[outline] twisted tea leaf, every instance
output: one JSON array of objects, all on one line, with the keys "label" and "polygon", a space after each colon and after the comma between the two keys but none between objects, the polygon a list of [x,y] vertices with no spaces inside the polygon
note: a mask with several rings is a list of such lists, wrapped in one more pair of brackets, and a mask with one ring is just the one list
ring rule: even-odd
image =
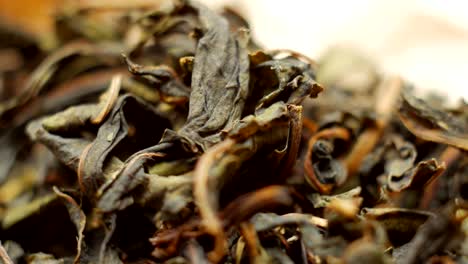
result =
[{"label": "twisted tea leaf", "polygon": [[407,88],[402,94],[403,101],[399,111],[399,116],[404,125],[414,134],[421,138],[426,140],[445,144],[466,150],[468,150],[468,122],[459,117],[458,117],[446,112],[431,108],[426,102],[413,96]]}]

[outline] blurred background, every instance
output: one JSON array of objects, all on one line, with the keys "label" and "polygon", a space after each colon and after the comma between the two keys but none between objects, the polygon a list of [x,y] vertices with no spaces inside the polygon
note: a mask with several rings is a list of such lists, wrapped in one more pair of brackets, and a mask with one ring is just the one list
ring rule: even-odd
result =
[{"label": "blurred background", "polygon": [[[342,46],[355,48],[374,60],[384,73],[399,75],[413,83],[421,91],[435,91],[450,98],[453,103],[462,97],[468,100],[468,90],[465,86],[468,73],[468,17],[466,13],[468,5],[464,0],[453,0],[449,2],[440,0],[404,0],[382,1],[362,0],[346,1],[330,0],[326,1],[310,0],[200,0],[218,10],[226,5],[236,10],[250,22],[253,36],[265,47],[270,49],[283,48],[295,50],[315,59],[325,54],[328,49],[335,46]],[[26,29],[34,34],[38,34],[52,30],[53,26],[49,16],[62,1],[58,0],[0,0],[0,16],[2,20]],[[133,3],[150,4],[156,2],[147,0],[77,0],[86,4],[93,5],[111,3],[115,5],[124,5],[129,2]]]}]

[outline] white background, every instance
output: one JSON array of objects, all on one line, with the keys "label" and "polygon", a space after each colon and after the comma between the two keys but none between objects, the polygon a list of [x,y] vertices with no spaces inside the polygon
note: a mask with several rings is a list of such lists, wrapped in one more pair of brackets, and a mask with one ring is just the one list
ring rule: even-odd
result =
[{"label": "white background", "polygon": [[250,23],[254,37],[266,48],[289,48],[303,53],[313,58],[320,56],[327,48],[337,44],[350,46],[361,50],[373,57],[386,73],[398,74],[414,83],[421,90],[435,90],[450,97],[454,101],[461,97],[468,98],[468,1],[415,0],[411,1],[398,0],[388,1],[362,0],[347,1],[329,0],[236,0],[201,0],[216,9],[226,4],[238,10]]}]

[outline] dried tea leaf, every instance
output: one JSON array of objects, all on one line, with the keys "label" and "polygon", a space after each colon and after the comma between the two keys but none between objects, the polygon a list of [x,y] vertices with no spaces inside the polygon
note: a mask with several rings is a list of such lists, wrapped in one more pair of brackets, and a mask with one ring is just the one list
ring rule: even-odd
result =
[{"label": "dried tea leaf", "polygon": [[230,34],[228,22],[205,7],[201,6],[193,6],[200,14],[202,37],[198,40],[192,75],[189,111],[186,124],[178,133],[205,150],[220,141],[220,132],[232,128],[234,123],[241,118],[245,102],[249,93],[249,60],[246,48],[248,37],[245,31],[236,36]]},{"label": "dried tea leaf", "polygon": [[320,208],[327,207],[333,199],[349,199],[358,198],[361,192],[362,187],[358,186],[358,187],[352,189],[346,192],[334,195],[321,195],[317,193],[313,193],[307,197],[312,203],[313,204],[315,208]]},{"label": "dried tea leaf", "polygon": [[81,253],[84,242],[83,240],[84,236],[83,234],[86,223],[86,216],[74,199],[70,196],[60,191],[58,188],[54,187],[54,191],[64,202],[67,208],[71,220],[75,226],[78,235],[77,242],[77,253],[74,260],[74,263],[81,263]]},{"label": "dried tea leaf", "polygon": [[23,89],[21,94],[6,101],[0,103],[0,117],[3,117],[8,112],[14,110],[18,107],[28,103],[34,96],[38,95],[45,86],[61,68],[59,67],[61,62],[70,57],[77,55],[88,55],[111,54],[119,49],[111,45],[103,45],[99,46],[84,42],[75,42],[67,45],[56,51],[43,61],[35,70],[31,75],[25,88]]},{"label": "dried tea leaf", "polygon": [[3,215],[2,224],[2,229],[6,229],[12,226],[18,222],[34,214],[39,211],[41,207],[47,206],[50,203],[54,201],[58,197],[54,194],[48,194],[37,198],[33,200],[28,203],[17,205],[13,208],[8,208]]},{"label": "dried tea leaf", "polygon": [[434,179],[441,175],[445,170],[445,165],[439,165],[435,159],[432,159],[427,161],[422,161],[417,164],[416,167],[411,168],[406,171],[402,173],[400,177],[394,177],[394,175],[388,175],[387,185],[390,191],[395,191],[397,192],[407,188],[420,188],[425,185],[429,183]]},{"label": "dried tea leaf", "polygon": [[396,246],[406,243],[416,234],[416,230],[429,219],[429,218],[435,214],[429,212],[399,208],[363,208],[362,211],[364,217],[374,219],[383,225],[387,232],[390,241]]},{"label": "dried tea leaf", "polygon": [[[102,174],[104,165],[109,155],[115,155],[120,159],[124,160],[127,155],[122,156],[122,153],[114,154],[116,149],[126,147],[126,151],[133,152],[151,145],[157,143],[158,134],[161,136],[165,128],[171,125],[164,116],[139,100],[131,96],[122,96],[117,102],[108,119],[101,125],[95,138],[92,144],[83,156],[81,157],[79,170],[77,171],[81,186],[88,193],[94,193],[103,181]],[[144,120],[139,119],[139,115],[144,115],[148,118]]]},{"label": "dried tea leaf", "polygon": [[307,150],[307,154],[304,162],[304,166],[306,173],[305,177],[308,183],[310,184],[322,194],[328,194],[337,186],[343,184],[347,177],[347,171],[343,164],[342,164],[333,157],[334,145],[331,140],[338,139],[347,141],[350,137],[349,131],[343,128],[337,127],[333,128],[322,130],[309,139]]},{"label": "dried tea leaf", "polygon": [[401,259],[401,263],[413,263],[424,262],[432,255],[437,254],[445,249],[456,248],[465,234],[461,234],[456,222],[446,208],[446,211],[439,215],[431,216],[426,223],[419,228],[417,233],[408,245],[408,251],[405,257]]},{"label": "dried tea leaf", "polygon": [[[61,161],[77,172],[80,186],[85,193],[92,197],[97,189],[105,180],[103,172],[106,162],[115,154],[120,159],[125,159],[129,154],[112,152],[122,148],[132,148],[124,150],[131,153],[152,145],[158,142],[157,134],[161,135],[166,127],[170,127],[170,123],[162,114],[139,99],[130,95],[124,95],[118,98],[108,117],[99,128],[94,139],[61,137],[58,133],[76,127],[74,130],[79,129],[86,131],[87,127],[91,125],[91,118],[102,111],[100,103],[91,106],[83,105],[66,110],[43,120],[39,120],[29,126],[28,131],[32,138],[36,138],[48,146],[60,157]],[[140,120],[139,115],[145,115],[147,120]],[[154,125],[148,126],[147,121]],[[83,111],[80,109],[88,109]]]},{"label": "dried tea leaf", "polygon": [[387,175],[389,183],[397,182],[404,173],[412,168],[417,156],[417,151],[413,144],[404,141],[398,137],[394,137],[391,141],[389,148],[391,149],[384,154],[386,155],[385,172]]},{"label": "dried tea leaf", "polygon": [[355,241],[349,245],[344,254],[343,259],[346,263],[354,264],[363,263],[380,263],[378,264],[392,263],[390,259],[384,253],[382,245],[377,245],[372,241],[366,241],[364,238],[359,240]]},{"label": "dried tea leaf", "polygon": [[20,127],[15,129],[10,129],[0,132],[0,145],[2,146],[0,149],[0,158],[2,161],[0,164],[0,182],[4,182],[8,175],[15,162],[17,156],[21,149],[24,147],[25,143],[24,138],[24,134],[20,131],[24,128]]},{"label": "dried tea leaf", "polygon": [[317,75],[318,76],[317,81],[327,87],[334,87],[347,90],[347,91],[355,93],[360,92],[367,92],[375,87],[380,77],[378,73],[378,69],[374,62],[359,52],[348,48],[340,47],[332,47],[323,55],[318,62],[319,65]]},{"label": "dried tea leaf", "polygon": [[38,176],[36,172],[32,166],[23,165],[21,169],[17,169],[12,171],[11,176],[7,181],[0,186],[0,203],[6,204],[12,201],[20,195],[31,188],[36,184],[38,180]]},{"label": "dried tea leaf", "polygon": [[246,250],[249,256],[250,262],[251,263],[257,264],[272,263],[272,259],[261,245],[256,232],[252,224],[248,223],[242,223],[240,227],[240,231],[245,242],[246,246]]},{"label": "dried tea leaf", "polygon": [[272,213],[257,213],[250,220],[254,225],[256,231],[259,232],[265,231],[280,226],[285,225],[289,225],[294,224],[299,226],[312,225],[320,227],[326,227],[327,223],[326,219],[323,219],[312,215],[291,213],[283,215],[279,215]]},{"label": "dried tea leaf", "polygon": [[[160,158],[166,156],[160,152],[156,152],[154,153],[142,153],[129,158],[128,160],[121,168],[114,177],[101,186],[97,193],[99,198],[97,204],[99,209],[104,212],[111,212],[116,210],[125,208],[134,203],[134,198],[129,195],[136,187],[148,181],[147,180],[148,175],[143,172],[143,165],[146,161]],[[159,144],[161,145],[156,145],[162,149],[169,148],[172,144]],[[140,198],[144,199],[145,195]]]},{"label": "dried tea leaf", "polygon": [[468,121],[447,112],[432,108],[425,102],[421,99],[414,97],[407,88],[402,94],[403,101],[399,111],[399,116],[404,125],[415,135],[425,140],[446,144],[465,150],[468,150]]},{"label": "dried tea leaf", "polygon": [[202,247],[197,241],[192,239],[193,240],[188,241],[188,242],[184,250],[184,254],[189,262],[189,263],[193,263],[208,264],[209,262],[205,255]]},{"label": "dried tea leaf", "polygon": [[31,264],[65,264],[67,260],[63,259],[57,259],[52,255],[44,253],[33,253],[35,254],[31,254],[26,257],[26,263]]},{"label": "dried tea leaf", "polygon": [[128,66],[130,72],[135,75],[140,76],[146,79],[149,83],[158,88],[159,95],[162,101],[171,104],[184,104],[188,101],[190,93],[190,88],[185,86],[174,71],[170,68],[166,66],[144,66],[138,65],[131,61],[128,57],[124,56],[125,61]]},{"label": "dried tea leaf", "polygon": [[[230,224],[239,223],[243,220],[247,219],[259,211],[277,207],[291,205],[293,201],[290,193],[288,189],[278,186],[269,186],[256,191],[239,197],[224,208],[222,212],[222,218],[225,224]],[[314,221],[316,218],[309,219],[312,217],[304,217],[309,221]],[[289,217],[294,217],[293,215],[289,215]]]},{"label": "dried tea leaf", "polygon": [[[49,33],[54,42],[45,49],[44,43],[10,26],[0,24],[0,232],[5,248],[0,247],[0,257],[4,262],[35,263],[389,263],[391,255],[396,263],[442,262],[447,263],[463,262],[467,257],[466,196],[468,159],[466,155],[467,104],[462,102],[456,108],[446,109],[443,98],[431,95],[423,100],[414,97],[401,77],[382,74],[371,60],[353,50],[336,49],[316,62],[304,55],[287,49],[264,50],[249,35],[249,24],[230,8],[219,14],[194,1],[186,0],[163,2],[119,1],[67,1],[53,15],[56,30]],[[328,89],[317,98],[325,90],[315,79],[323,80]],[[394,107],[402,97],[399,111]]]}]

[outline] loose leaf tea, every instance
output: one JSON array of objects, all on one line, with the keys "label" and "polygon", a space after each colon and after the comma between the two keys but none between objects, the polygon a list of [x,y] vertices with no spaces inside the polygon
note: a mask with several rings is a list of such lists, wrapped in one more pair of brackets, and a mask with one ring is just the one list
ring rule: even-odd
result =
[{"label": "loose leaf tea", "polygon": [[91,4],[83,2],[68,2],[50,18],[55,24],[50,43],[44,44],[45,37],[28,34],[4,24],[0,28],[0,76],[0,259],[5,263],[354,263],[466,263],[468,259],[468,108],[465,102],[449,109],[440,97],[417,98],[409,83],[400,78],[383,75],[372,61],[350,49],[332,49],[317,61],[290,50],[264,50],[250,36],[247,22],[230,8],[217,13],[196,2],[181,0],[166,3],[147,1]]}]

